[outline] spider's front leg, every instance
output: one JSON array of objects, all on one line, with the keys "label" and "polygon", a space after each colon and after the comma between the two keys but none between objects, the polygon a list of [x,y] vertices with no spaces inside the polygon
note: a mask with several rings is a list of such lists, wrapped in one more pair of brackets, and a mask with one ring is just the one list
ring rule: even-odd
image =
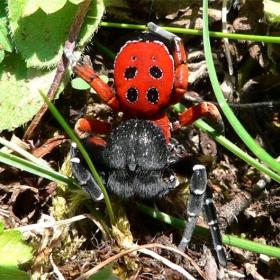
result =
[{"label": "spider's front leg", "polygon": [[205,220],[209,225],[214,247],[216,251],[219,263],[223,266],[227,265],[226,256],[222,244],[222,239],[219,228],[217,219],[216,210],[213,202],[211,190],[207,184],[207,175],[206,168],[196,159],[192,157],[188,156],[180,157],[177,162],[170,164],[171,169],[178,174],[186,176],[190,176],[191,170],[192,172],[190,184],[190,192],[187,209],[188,222],[184,230],[183,236],[179,245],[179,249],[183,251],[187,249],[193,234],[196,223],[200,213],[203,211]]},{"label": "spider's front leg", "polygon": [[221,116],[219,111],[215,105],[209,102],[203,102],[199,104],[189,108],[180,115],[178,121],[173,123],[173,129],[177,129],[183,126],[187,126],[199,119],[206,117],[208,123],[214,127],[218,133],[224,134],[224,124]]},{"label": "spider's front leg", "polygon": [[98,94],[114,111],[120,111],[120,107],[119,102],[114,93],[111,89],[109,85],[102,80],[99,76],[92,68],[92,67],[82,62],[77,60],[77,59],[71,50],[70,50],[66,48],[64,50],[64,54],[70,63],[73,71],[76,74],[89,84]]}]

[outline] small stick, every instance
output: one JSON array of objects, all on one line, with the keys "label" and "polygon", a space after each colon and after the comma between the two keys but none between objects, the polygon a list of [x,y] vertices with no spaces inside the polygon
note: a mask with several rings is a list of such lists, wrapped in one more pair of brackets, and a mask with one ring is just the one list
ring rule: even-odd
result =
[{"label": "small stick", "polygon": [[[81,3],[78,10],[67,41],[66,42],[65,47],[69,49],[74,49],[76,40],[87,13],[91,2],[92,1],[88,0]],[[67,58],[63,55],[58,65],[56,74],[47,95],[48,99],[51,101],[53,100],[56,94],[59,84],[60,84],[67,67],[68,62]],[[27,140],[33,138],[36,134],[35,130],[36,130],[41,120],[48,108],[47,104],[44,103],[26,131],[24,135],[24,139]]]}]

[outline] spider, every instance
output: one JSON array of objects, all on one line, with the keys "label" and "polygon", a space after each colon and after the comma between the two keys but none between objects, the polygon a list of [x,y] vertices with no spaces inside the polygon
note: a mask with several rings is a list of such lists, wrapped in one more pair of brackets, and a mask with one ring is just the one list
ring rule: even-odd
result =
[{"label": "spider", "polygon": [[[116,112],[124,112],[121,122],[112,131],[110,123],[92,118],[82,118],[76,123],[79,129],[90,133],[110,135],[106,141],[96,136],[85,138],[82,142],[89,154],[109,192],[116,194],[123,198],[158,199],[166,195],[177,187],[179,176],[190,177],[190,194],[186,211],[188,219],[179,247],[184,252],[188,247],[200,212],[204,211],[204,217],[209,226],[218,260],[220,265],[226,266],[227,261],[223,247],[215,209],[210,188],[207,184],[207,175],[205,167],[196,158],[192,157],[171,140],[171,128],[176,129],[190,124],[202,117],[206,116],[223,131],[223,123],[218,110],[212,103],[204,102],[194,106],[179,115],[178,120],[172,123],[167,116],[166,111],[170,106],[179,102],[188,88],[188,69],[186,63],[186,53],[181,39],[177,36],[152,23],[148,23],[148,31],[140,34],[135,38],[129,41],[122,47],[115,60],[114,74],[115,92],[106,84],[90,66],[77,60],[69,49],[63,51],[70,62],[74,72],[88,83],[109,106]],[[85,192],[95,201],[103,199],[103,195],[74,142],[71,148],[71,165],[74,176],[78,181]]]}]

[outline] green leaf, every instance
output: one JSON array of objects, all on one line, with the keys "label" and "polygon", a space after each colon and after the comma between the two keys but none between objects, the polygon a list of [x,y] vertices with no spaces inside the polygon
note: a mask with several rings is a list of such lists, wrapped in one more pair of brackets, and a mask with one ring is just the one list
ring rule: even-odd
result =
[{"label": "green leaf", "polygon": [[[56,65],[60,61],[62,54],[64,45],[75,17],[78,6],[69,2],[64,5],[62,9],[55,13],[48,15],[38,6],[39,0],[9,0],[8,5],[9,17],[12,34],[19,53],[12,53],[4,58],[4,51],[1,47],[1,34],[6,34],[4,38],[6,42],[9,38],[9,33],[2,31],[3,26],[7,27],[7,19],[5,16],[6,9],[4,5],[4,1],[0,1],[0,16],[4,12],[3,16],[0,19],[0,60],[4,59],[0,66],[0,113],[1,115],[0,130],[13,130],[18,127],[27,122],[38,112],[43,103],[39,91],[47,94],[57,70],[49,68]],[[89,41],[97,27],[105,8],[103,3],[96,0],[92,2],[82,34],[79,35],[79,45],[83,47],[83,43]],[[58,91],[57,95],[62,91],[70,76],[70,72],[68,71]],[[56,3],[56,0],[49,0],[48,3],[53,7],[51,3]],[[8,50],[12,50],[12,47],[6,44]],[[81,0],[75,0],[74,3],[78,3]],[[22,60],[22,56],[26,61],[26,63]],[[4,24],[2,21],[4,17]]]},{"label": "green leaf", "polygon": [[[92,6],[90,10],[87,14],[87,17],[85,21],[82,29],[79,35],[79,40],[77,44],[77,46],[82,47],[89,42],[98,28],[102,17],[105,10],[105,6],[104,1],[102,1],[94,0]],[[76,2],[74,0],[70,2]]]},{"label": "green leaf", "polygon": [[[3,268],[3,266],[7,266],[16,268],[18,264],[25,263],[29,261],[32,257],[32,247],[28,246],[26,242],[23,239],[22,233],[21,232],[17,230],[11,229],[12,230],[7,230],[3,231],[0,235],[0,264]],[[2,278],[2,274],[0,273],[0,274]]]},{"label": "green leaf", "polygon": [[5,51],[10,52],[12,52],[13,49],[9,34],[8,25],[8,20],[5,12],[6,6],[5,1],[0,1],[0,64],[3,59],[4,59],[5,53]]},{"label": "green leaf", "polygon": [[83,80],[83,79],[79,77],[74,79],[71,82],[71,86],[76,89],[81,90],[86,90],[90,88],[90,85]]},{"label": "green leaf", "polygon": [[85,0],[69,0],[69,2],[70,2],[77,5],[84,1]]},{"label": "green leaf", "polygon": [[[76,89],[81,90],[86,90],[91,88],[90,85],[81,78],[79,77],[75,78],[71,81],[71,86]],[[106,83],[108,83],[109,79],[108,76],[104,75],[100,75],[99,77]]]},{"label": "green leaf", "polygon": [[54,13],[58,11],[63,8],[67,1],[68,0],[60,0],[50,1],[42,0],[38,0],[40,7],[46,14],[49,14]]},{"label": "green leaf", "polygon": [[[28,16],[25,15],[28,0],[24,1],[18,1],[10,0],[8,3],[8,7],[10,22],[10,26],[16,46],[22,56],[26,61],[28,67],[36,67],[40,68],[49,67],[53,67],[59,63],[63,51],[63,47],[68,36],[73,20],[78,9],[78,6],[68,2],[64,7],[55,13],[48,15],[41,9],[36,10],[36,12]],[[55,1],[45,1],[49,5]]]},{"label": "green leaf", "polygon": [[31,279],[30,275],[26,272],[19,270],[18,268],[6,266],[2,266],[0,263],[0,270],[1,280],[15,280],[13,279],[22,280],[27,280]]},{"label": "green leaf", "polygon": [[[17,48],[27,63],[27,67],[37,67],[41,68],[48,67],[54,67],[60,61],[64,46],[66,40],[79,6],[65,0],[53,0],[47,1],[43,0],[34,2],[34,10],[28,0],[20,1],[8,0],[8,7],[11,31]],[[82,46],[92,37],[97,28],[104,11],[104,7],[103,2],[92,1],[92,5],[80,35],[79,45]],[[38,10],[38,2],[40,8]]]},{"label": "green leaf", "polygon": [[[29,121],[39,110],[43,103],[39,90],[47,93],[56,72],[56,68],[49,72],[47,69],[42,70],[38,69],[28,69],[23,61],[18,54],[14,54],[5,58],[2,64],[0,64],[0,116],[1,114],[0,130],[12,130]],[[63,83],[59,90],[60,92],[63,87]]]},{"label": "green leaf", "polygon": [[263,1],[264,7],[264,12],[266,20],[270,23],[278,23],[279,25],[280,19],[280,3],[279,1],[265,0]]},{"label": "green leaf", "polygon": [[39,4],[37,0],[29,0],[31,1],[26,1],[24,2],[23,13],[23,17],[25,17],[29,16],[33,14],[40,8]]},{"label": "green leaf", "polygon": [[4,230],[4,223],[2,222],[0,222],[0,235]]},{"label": "green leaf", "polygon": [[99,77],[106,83],[108,83],[109,79],[110,78],[106,75],[100,75]]},{"label": "green leaf", "polygon": [[[37,0],[30,0],[24,2],[24,10],[23,15],[26,16],[32,15],[34,13],[40,8],[47,14],[55,13],[56,12],[63,8],[67,1],[68,0],[57,0],[53,1]],[[76,5],[79,4],[85,0],[79,0],[77,1],[69,1]]]}]

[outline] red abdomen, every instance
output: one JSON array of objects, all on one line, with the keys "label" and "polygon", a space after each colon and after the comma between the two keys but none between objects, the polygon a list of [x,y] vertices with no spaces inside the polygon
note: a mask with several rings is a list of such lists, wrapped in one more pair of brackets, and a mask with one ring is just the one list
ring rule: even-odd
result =
[{"label": "red abdomen", "polygon": [[159,41],[130,41],[122,48],[115,61],[115,68],[114,72],[115,84],[117,98],[123,110],[128,113],[134,116],[144,117],[151,116],[157,113],[168,106],[173,87],[174,77],[174,64],[173,59],[165,45]]}]

